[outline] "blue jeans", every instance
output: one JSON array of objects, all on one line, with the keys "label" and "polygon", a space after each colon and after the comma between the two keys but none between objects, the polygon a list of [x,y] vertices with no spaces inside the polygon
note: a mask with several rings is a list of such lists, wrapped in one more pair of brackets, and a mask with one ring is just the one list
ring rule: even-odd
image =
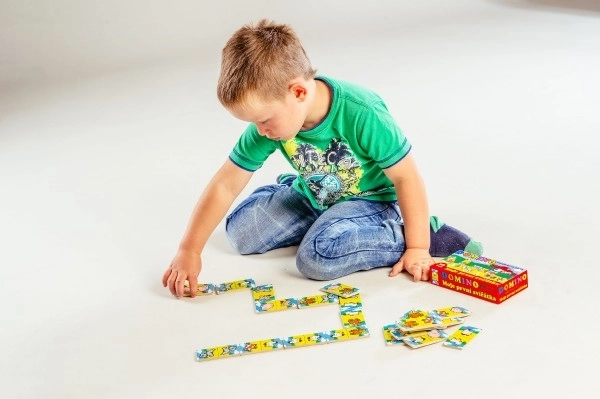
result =
[{"label": "blue jeans", "polygon": [[257,254],[284,247],[298,245],[296,263],[299,271],[307,278],[317,280],[332,280],[356,272],[381,267],[389,267],[398,262],[405,249],[403,230],[399,208],[396,202],[378,202],[359,199],[342,202],[334,205],[324,211],[314,209],[306,198],[288,185],[282,184],[274,184],[258,188],[229,214],[226,220],[226,230],[227,236],[233,247],[241,254]]}]

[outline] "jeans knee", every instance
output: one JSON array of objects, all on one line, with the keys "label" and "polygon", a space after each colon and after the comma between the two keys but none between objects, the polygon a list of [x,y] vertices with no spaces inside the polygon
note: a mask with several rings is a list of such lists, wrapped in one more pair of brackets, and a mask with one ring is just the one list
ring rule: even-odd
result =
[{"label": "jeans knee", "polygon": [[335,268],[328,267],[323,260],[313,249],[310,249],[303,245],[300,245],[296,257],[296,264],[299,271],[303,276],[309,279],[323,281],[333,280],[339,277]]},{"label": "jeans knee", "polygon": [[247,255],[261,253],[254,240],[248,239],[248,233],[242,228],[238,228],[241,226],[236,226],[236,222],[228,218],[225,229],[226,231],[226,236],[230,244],[239,254],[243,255]]}]

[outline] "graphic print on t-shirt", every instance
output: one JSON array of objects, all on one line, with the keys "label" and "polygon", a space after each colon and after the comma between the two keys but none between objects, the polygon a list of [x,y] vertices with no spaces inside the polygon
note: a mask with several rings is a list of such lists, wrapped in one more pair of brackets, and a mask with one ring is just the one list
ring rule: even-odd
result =
[{"label": "graphic print on t-shirt", "polygon": [[340,198],[357,195],[360,191],[358,185],[363,173],[360,162],[356,157],[347,143],[335,137],[324,150],[311,144],[302,142],[294,138],[284,143],[284,148],[294,166],[308,186],[319,204],[323,206],[328,206],[333,204]]}]

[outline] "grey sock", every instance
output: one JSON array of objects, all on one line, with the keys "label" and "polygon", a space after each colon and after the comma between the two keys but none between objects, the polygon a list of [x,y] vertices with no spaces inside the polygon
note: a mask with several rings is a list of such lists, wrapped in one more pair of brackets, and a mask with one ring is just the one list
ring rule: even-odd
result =
[{"label": "grey sock", "polygon": [[483,252],[483,247],[481,243],[472,239],[466,234],[453,227],[443,223],[436,217],[432,216],[430,219],[430,254],[435,257],[443,257],[448,256],[459,250],[463,250],[480,256]]}]

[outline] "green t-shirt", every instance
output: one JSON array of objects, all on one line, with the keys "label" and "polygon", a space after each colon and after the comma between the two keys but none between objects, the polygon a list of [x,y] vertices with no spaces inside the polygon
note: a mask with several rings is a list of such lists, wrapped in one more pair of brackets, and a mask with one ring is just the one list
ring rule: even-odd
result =
[{"label": "green t-shirt", "polygon": [[383,100],[374,92],[350,83],[321,76],[316,77],[331,88],[333,94],[330,110],[324,120],[312,129],[300,131],[293,139],[285,141],[275,141],[260,135],[254,124],[250,124],[238,141],[229,157],[235,164],[249,171],[257,171],[277,148],[300,176],[293,182],[293,187],[308,198],[315,209],[325,209],[336,203],[358,197],[370,200],[385,201],[397,200],[393,184],[385,175],[382,170],[390,167],[405,157],[412,147],[390,114]]}]

